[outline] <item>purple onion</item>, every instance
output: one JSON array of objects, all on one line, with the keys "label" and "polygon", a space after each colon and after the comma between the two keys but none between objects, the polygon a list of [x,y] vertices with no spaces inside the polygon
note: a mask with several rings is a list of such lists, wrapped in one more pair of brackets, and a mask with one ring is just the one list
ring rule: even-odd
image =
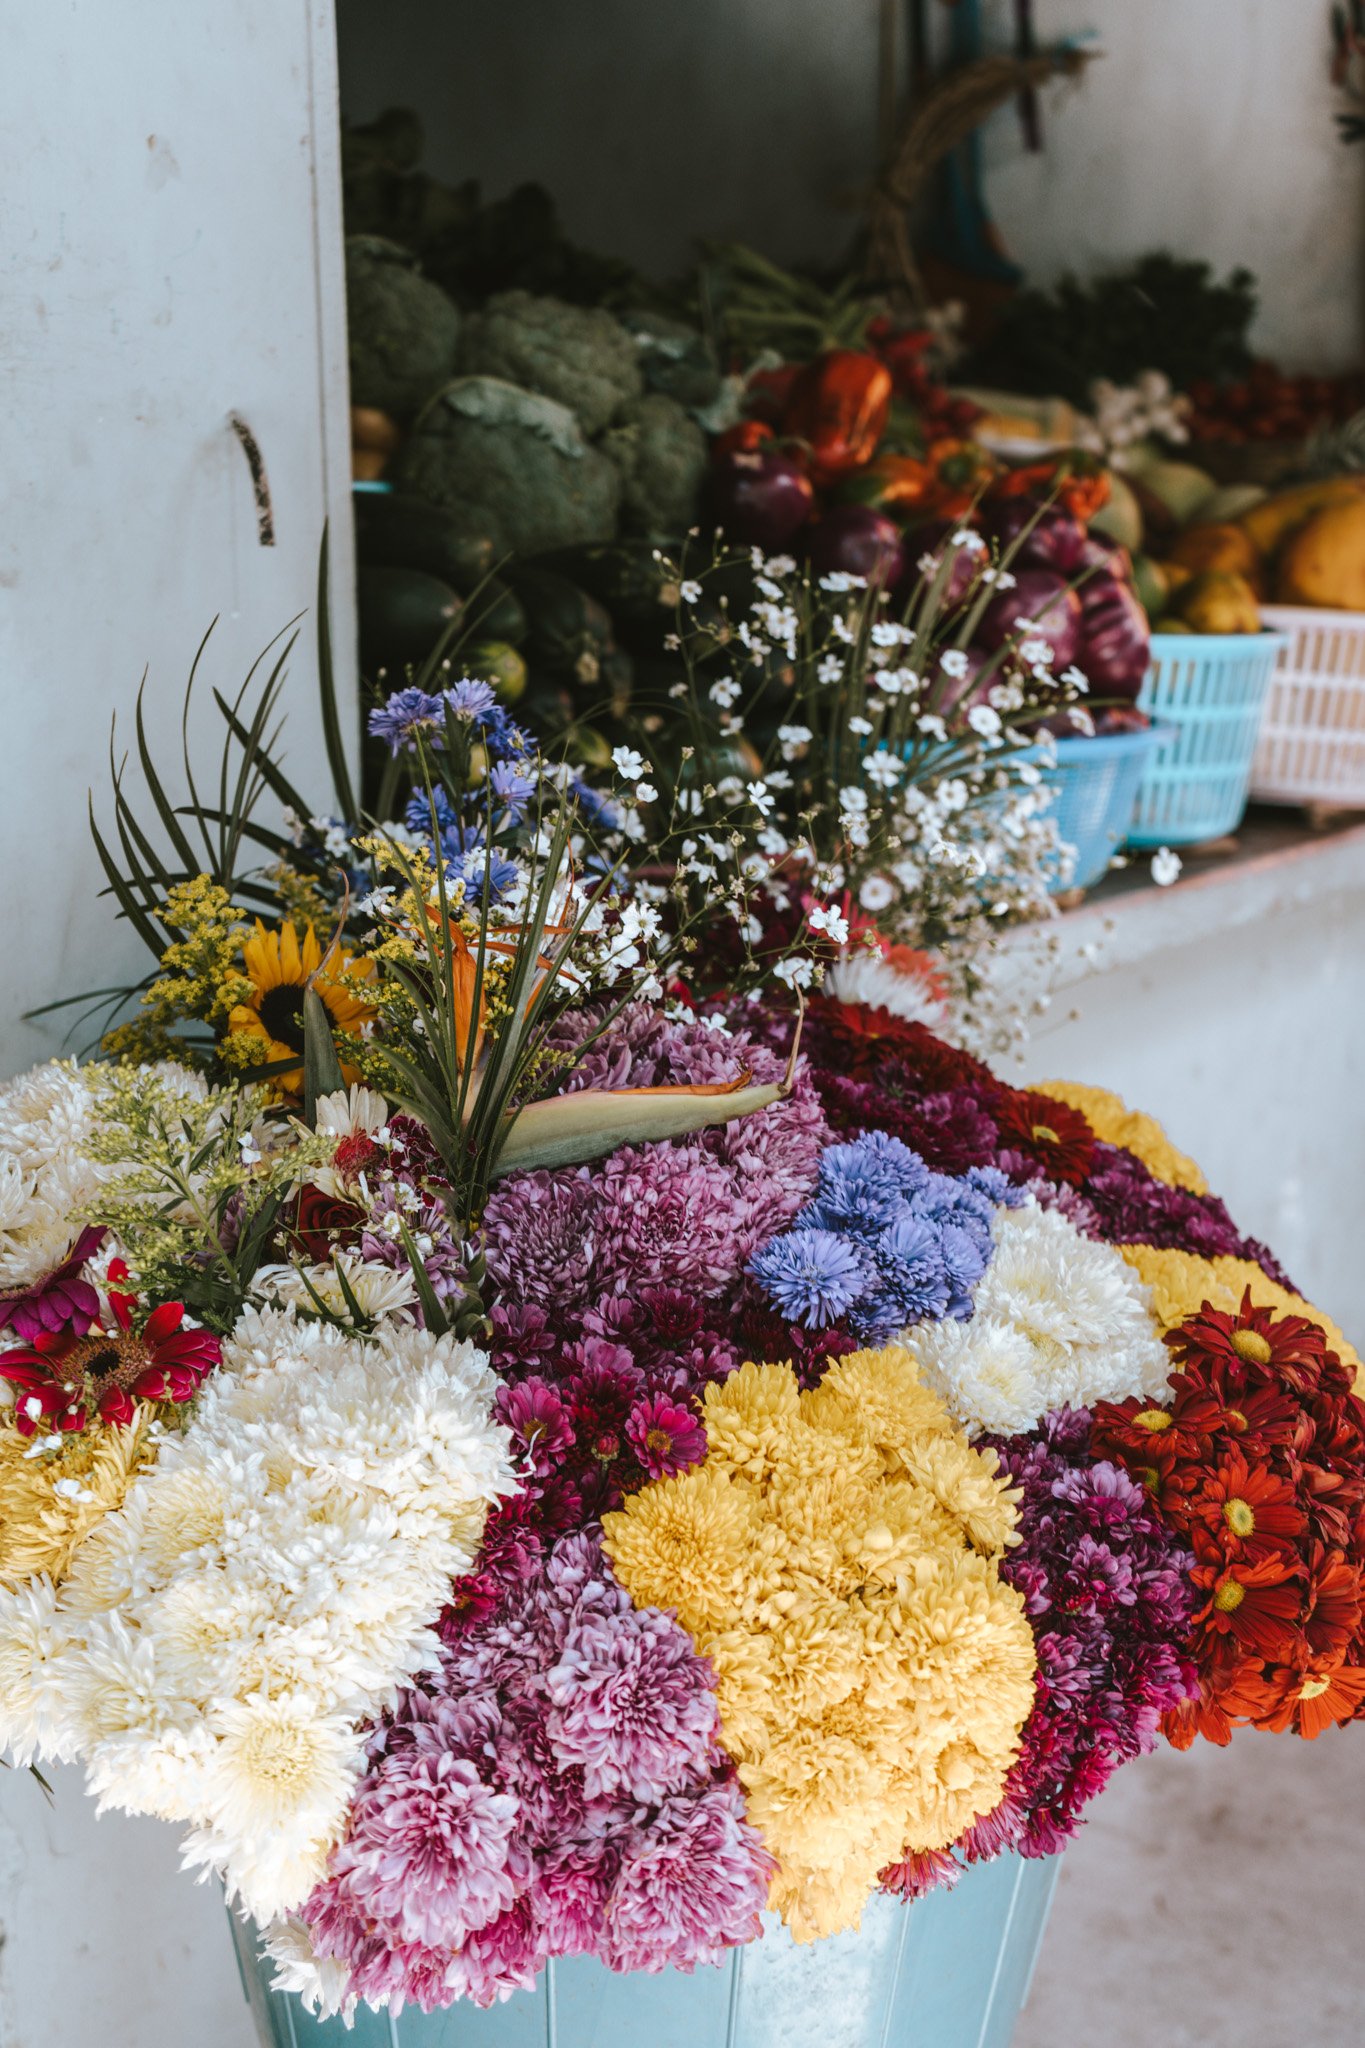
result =
[{"label": "purple onion", "polygon": [[710,516],[732,541],[774,552],[786,547],[809,520],[815,504],[814,486],[796,459],[779,449],[760,448],[753,450],[733,450],[716,459],[708,480],[707,499]]},{"label": "purple onion", "polygon": [[901,580],[907,564],[901,532],[895,522],[872,506],[842,505],[825,513],[811,529],[809,537],[809,559],[816,576],[840,572],[857,575],[887,587]]},{"label": "purple onion", "polygon": [[1050,569],[1038,568],[1014,569],[1015,587],[998,592],[986,609],[977,629],[977,639],[990,651],[1013,639],[1041,638],[1051,645],[1053,671],[1063,670],[1075,660],[1080,642],[1081,601],[1062,576]]},{"label": "purple onion", "polygon": [[1086,675],[1093,696],[1117,696],[1136,701],[1150,664],[1150,632],[1145,612],[1131,588],[1117,576],[1098,573],[1086,579],[1079,589],[1080,626],[1075,659]]},{"label": "purple onion", "polygon": [[1055,570],[1068,577],[1074,575],[1082,563],[1088,536],[1084,527],[1058,505],[1041,509],[1026,499],[1008,499],[992,510],[990,531],[1003,554],[1034,520],[1035,523],[1010,564],[1017,574],[1024,567],[1041,567]]},{"label": "purple onion", "polygon": [[[942,598],[941,610],[947,614],[961,607],[974,586],[987,556],[965,546],[951,547],[951,535],[964,530],[960,521],[948,522],[936,521],[931,524],[917,527],[908,538],[915,551],[915,562],[908,566],[902,594],[908,598],[918,585],[921,574],[932,580],[948,554],[952,555],[952,565]],[[933,569],[921,572],[916,564],[927,557],[932,560]]]}]

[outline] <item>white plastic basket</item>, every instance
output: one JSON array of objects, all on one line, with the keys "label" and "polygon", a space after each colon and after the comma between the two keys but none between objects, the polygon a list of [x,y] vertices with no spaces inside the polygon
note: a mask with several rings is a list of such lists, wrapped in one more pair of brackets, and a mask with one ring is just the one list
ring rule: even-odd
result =
[{"label": "white plastic basket", "polygon": [[1288,636],[1272,675],[1252,771],[1251,795],[1258,800],[1289,804],[1316,803],[1365,807],[1365,613],[1270,606],[1263,608],[1263,624]]}]

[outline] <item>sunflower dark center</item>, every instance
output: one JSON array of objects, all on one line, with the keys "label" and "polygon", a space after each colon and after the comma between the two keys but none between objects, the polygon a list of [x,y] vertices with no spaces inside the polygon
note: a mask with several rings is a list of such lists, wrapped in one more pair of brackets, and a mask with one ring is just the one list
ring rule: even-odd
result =
[{"label": "sunflower dark center", "polygon": [[264,992],[258,1013],[271,1037],[294,1052],[302,1054],[304,1050],[303,1005],[304,989],[296,985],[279,985]]}]

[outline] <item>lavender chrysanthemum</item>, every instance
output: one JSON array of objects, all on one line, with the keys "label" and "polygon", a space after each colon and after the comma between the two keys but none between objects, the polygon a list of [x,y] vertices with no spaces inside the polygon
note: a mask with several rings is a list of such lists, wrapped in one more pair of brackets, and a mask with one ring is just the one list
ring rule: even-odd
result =
[{"label": "lavender chrysanthemum", "polygon": [[881,1340],[910,1323],[970,1316],[973,1291],[993,1255],[992,1219],[999,1205],[1013,1206],[1020,1198],[995,1171],[973,1167],[960,1178],[934,1171],[897,1137],[872,1130],[823,1152],[816,1195],[797,1215],[790,1231],[766,1244],[751,1262],[749,1271],[787,1317],[815,1328],[843,1319],[866,1341]]}]

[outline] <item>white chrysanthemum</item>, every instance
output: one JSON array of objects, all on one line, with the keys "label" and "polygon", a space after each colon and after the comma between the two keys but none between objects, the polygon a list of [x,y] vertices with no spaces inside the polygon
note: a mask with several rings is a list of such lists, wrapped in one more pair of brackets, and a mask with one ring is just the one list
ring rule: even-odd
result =
[{"label": "white chrysanthemum", "polygon": [[33,1069],[0,1090],[0,1288],[29,1286],[66,1257],[78,1232],[73,1212],[95,1192],[100,1172],[88,1155],[96,1118],[96,1098],[86,1073],[70,1061],[54,1061]]},{"label": "white chrysanthemum", "polygon": [[348,2020],[359,2002],[349,1988],[351,1975],[349,1963],[317,1956],[307,1924],[295,1915],[287,1915],[271,1924],[265,1931],[263,1946],[274,1966],[274,1989],[297,1995],[308,2010],[322,2019],[339,2014]]},{"label": "white chrysanthemum", "polygon": [[921,1023],[936,1030],[942,1027],[946,1012],[945,1000],[920,976],[897,967],[880,952],[860,946],[845,953],[827,969],[824,990],[839,1001],[883,1007],[904,1021]]},{"label": "white chrysanthemum", "polygon": [[320,1305],[343,1318],[350,1318],[352,1299],[366,1316],[376,1321],[409,1307],[418,1299],[411,1272],[364,1259],[354,1252],[338,1251],[331,1262],[298,1267],[284,1262],[259,1267],[252,1283],[253,1294],[278,1306],[292,1306],[306,1313]]},{"label": "white chrysanthemum", "polygon": [[100,1813],[111,1810],[131,1812],[174,1823],[206,1810],[208,1775],[215,1740],[202,1719],[186,1725],[138,1727],[105,1738],[87,1760],[87,1781]]},{"label": "white chrysanthemum", "polygon": [[938,1391],[972,1435],[981,1430],[1006,1435],[1027,1431],[1047,1407],[1046,1394],[1039,1380],[1037,1349],[1023,1332],[994,1317],[978,1314],[966,1323],[950,1319],[916,1328],[912,1341],[926,1381]]},{"label": "white chrysanthemum", "polygon": [[211,1866],[262,1920],[298,1903],[317,1880],[341,1831],[364,1749],[358,1730],[376,1719],[440,1653],[433,1627],[454,1578],[473,1563],[488,1506],[514,1488],[507,1432],[491,1419],[496,1384],[485,1356],[470,1344],[405,1325],[363,1339],[274,1307],[244,1314],[188,1423],[84,1542],[61,1590],[0,1600],[0,1739],[26,1751],[82,1755],[101,1800],[192,1824],[185,1859]]},{"label": "white chrysanthemum", "polygon": [[1139,1395],[1159,1396],[1166,1388],[1170,1357],[1159,1338],[1150,1306],[1150,1292],[1115,1248],[1084,1238],[1065,1217],[1029,1201],[1018,1209],[998,1212],[993,1227],[995,1254],[975,1293],[971,1320],[918,1325],[906,1336],[932,1384],[970,1434],[989,1429],[1008,1434],[1031,1428],[1050,1410]]},{"label": "white chrysanthemum", "polygon": [[58,1761],[67,1760],[74,1752],[75,1739],[63,1707],[63,1663],[69,1635],[63,1618],[58,1612],[56,1592],[48,1578],[29,1580],[15,1590],[0,1588],[0,1726],[4,1733],[4,1744],[16,1764],[28,1765],[40,1752]]}]

